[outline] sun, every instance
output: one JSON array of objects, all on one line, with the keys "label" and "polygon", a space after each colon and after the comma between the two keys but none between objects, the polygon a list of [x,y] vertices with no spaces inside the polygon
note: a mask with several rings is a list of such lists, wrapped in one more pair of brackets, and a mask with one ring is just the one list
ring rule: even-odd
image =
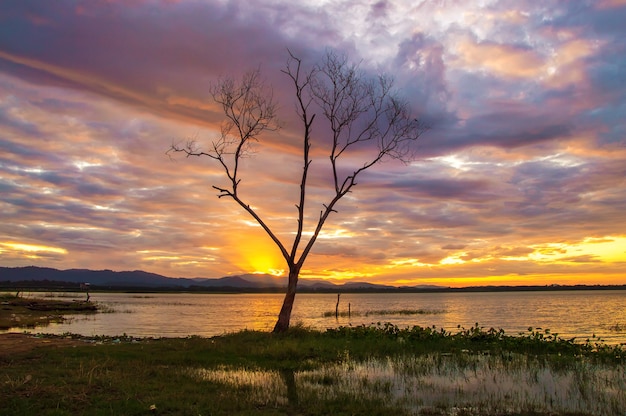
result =
[{"label": "sun", "polygon": [[234,253],[237,256],[233,260],[240,268],[248,273],[263,274],[268,274],[276,276],[282,276],[285,272],[285,261],[279,250],[268,237],[254,233],[244,238],[241,238]]},{"label": "sun", "polygon": [[282,276],[284,273],[284,269],[279,268],[281,258],[277,259],[273,256],[265,256],[260,254],[249,258],[248,261],[253,272],[251,273],[262,274],[268,274],[276,276]]}]

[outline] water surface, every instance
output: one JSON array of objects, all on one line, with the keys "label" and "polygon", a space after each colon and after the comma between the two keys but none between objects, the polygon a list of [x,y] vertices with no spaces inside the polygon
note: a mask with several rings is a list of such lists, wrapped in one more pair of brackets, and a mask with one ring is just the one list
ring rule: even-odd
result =
[{"label": "water surface", "polygon": [[[626,290],[605,291],[507,292],[464,293],[423,293],[341,294],[339,307],[340,315],[337,320],[334,315],[337,294],[297,294],[291,322],[319,329],[344,325],[356,325],[380,322],[390,322],[401,327],[416,325],[437,327],[457,332],[457,326],[468,328],[476,323],[486,328],[501,328],[511,335],[527,331],[528,327],[548,329],[564,338],[577,337],[581,342],[595,334],[609,344],[626,343]],[[70,332],[88,336],[125,334],[141,337],[178,337],[191,335],[212,336],[243,329],[272,330],[283,299],[283,294],[155,294],[93,293],[91,299],[116,312],[91,315],[74,315],[66,322],[33,329],[32,331],[59,334]],[[390,313],[402,310],[421,310],[430,313],[406,315]],[[348,307],[353,314],[347,317]],[[85,295],[76,295],[83,300]]]}]

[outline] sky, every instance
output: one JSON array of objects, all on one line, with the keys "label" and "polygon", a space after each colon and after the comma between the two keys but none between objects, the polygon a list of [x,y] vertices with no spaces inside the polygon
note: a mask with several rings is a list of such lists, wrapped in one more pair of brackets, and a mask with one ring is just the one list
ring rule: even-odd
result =
[{"label": "sky", "polygon": [[[206,149],[218,136],[222,114],[211,98],[210,87],[223,78],[259,69],[278,101],[282,130],[264,135],[243,163],[239,193],[290,247],[296,225],[302,129],[295,116],[293,86],[283,73],[290,50],[310,68],[330,49],[347,56],[368,76],[391,75],[398,93],[408,101],[417,118],[431,127],[416,144],[416,159],[407,165],[390,160],[369,169],[331,215],[301,273],[302,278],[364,281],[395,285],[445,285],[626,284],[626,13],[626,0],[483,0],[479,1],[351,0],[232,0],[5,0],[0,3],[0,267],[29,266],[149,271],[172,277],[219,277],[244,273],[284,273],[286,266],[277,249],[256,222],[229,198],[218,198],[213,185],[226,185],[221,168],[207,158],[170,157],[166,153],[171,145],[191,138]],[[308,231],[314,224],[329,196],[328,156],[323,154],[323,125],[313,126],[313,175],[308,194]]]}]

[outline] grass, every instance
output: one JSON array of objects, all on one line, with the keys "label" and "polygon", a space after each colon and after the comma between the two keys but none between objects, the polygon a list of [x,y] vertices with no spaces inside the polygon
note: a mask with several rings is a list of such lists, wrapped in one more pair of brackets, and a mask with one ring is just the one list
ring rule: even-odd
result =
[{"label": "grass", "polygon": [[592,341],[579,344],[545,331],[529,330],[526,334],[508,335],[502,331],[477,327],[461,328],[455,333],[424,327],[401,328],[387,323],[374,326],[343,327],[322,332],[296,327],[284,334],[246,331],[210,338],[136,339],[127,336],[86,338],[84,346],[60,349],[42,348],[0,360],[0,414],[41,415],[159,414],[164,415],[316,415],[320,414],[363,415],[571,415],[624,414],[626,410],[626,350]]},{"label": "grass", "polygon": [[61,322],[65,319],[63,315],[75,313],[85,314],[86,313],[94,313],[98,310],[98,306],[94,303],[81,301],[66,301],[51,299],[28,298],[5,294],[0,295],[0,329],[6,329],[14,327],[27,328],[31,328],[40,325],[45,325],[52,322]]}]

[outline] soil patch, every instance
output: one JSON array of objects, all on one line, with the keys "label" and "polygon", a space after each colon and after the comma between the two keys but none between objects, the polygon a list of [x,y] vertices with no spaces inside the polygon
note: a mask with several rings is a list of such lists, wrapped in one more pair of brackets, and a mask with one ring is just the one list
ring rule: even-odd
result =
[{"label": "soil patch", "polygon": [[19,333],[7,333],[3,334],[0,334],[0,359],[8,358],[15,354],[28,352],[36,348],[45,347],[59,348],[76,346],[79,345],[86,345],[84,341],[77,339],[57,337],[37,337],[32,335]]}]

